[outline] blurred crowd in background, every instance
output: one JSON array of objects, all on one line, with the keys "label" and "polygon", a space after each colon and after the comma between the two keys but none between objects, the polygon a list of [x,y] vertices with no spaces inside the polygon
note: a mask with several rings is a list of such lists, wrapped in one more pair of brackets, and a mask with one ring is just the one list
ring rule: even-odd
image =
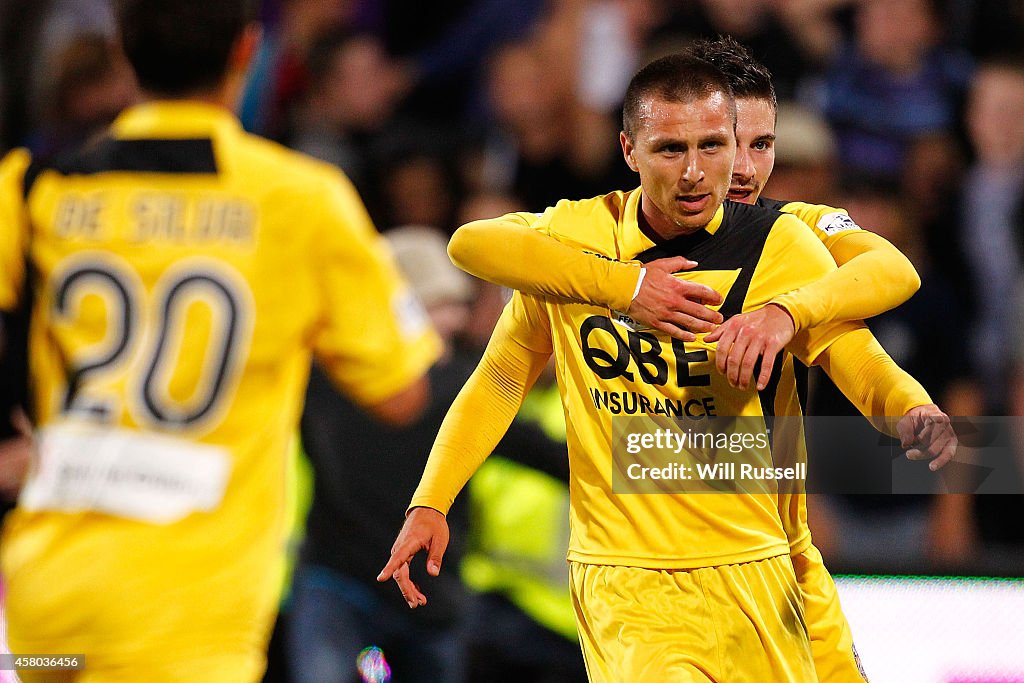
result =
[{"label": "blurred crowd in background", "polygon": [[[445,238],[463,222],[517,210],[540,211],[562,198],[583,198],[639,184],[622,160],[618,142],[621,99],[631,74],[648,60],[684,47],[694,38],[732,34],[772,70],[780,99],[776,169],[764,196],[844,207],[859,225],[884,235],[914,261],[924,284],[910,303],[869,323],[884,347],[950,415],[1024,416],[1024,119],[1024,0],[263,0],[263,41],[238,113],[247,129],[339,166],[353,181],[452,350],[432,374],[435,407],[416,429],[392,432],[370,424],[314,374],[303,432],[314,476],[310,526],[286,617],[293,624],[271,669],[299,680],[332,680],[331,652],[383,643],[391,665],[426,670],[396,680],[459,681],[468,669],[474,680],[584,680],[565,593],[566,467],[560,404],[545,379],[499,453],[475,479],[453,514],[455,547],[442,579],[427,584],[433,604],[410,616],[394,587],[373,585],[445,410],[474,365],[504,301],[502,291],[456,272],[444,253]],[[139,95],[132,72],[116,47],[112,0],[0,0],[0,151],[21,145],[47,157],[94,137]],[[1024,568],[1024,506],[1018,496],[815,497],[810,515],[816,541],[833,571],[943,571],[1020,576]],[[823,377],[813,377],[811,404],[819,414],[838,415],[852,410]],[[1019,464],[995,475],[1022,478]]]}]

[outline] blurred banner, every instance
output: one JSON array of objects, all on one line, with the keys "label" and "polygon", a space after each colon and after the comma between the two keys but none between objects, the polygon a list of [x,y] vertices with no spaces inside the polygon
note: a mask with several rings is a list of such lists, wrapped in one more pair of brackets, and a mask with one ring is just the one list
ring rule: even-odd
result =
[{"label": "blurred banner", "polygon": [[1013,579],[844,576],[835,578],[843,609],[850,623],[864,669],[873,683],[1024,683],[1024,579]]}]

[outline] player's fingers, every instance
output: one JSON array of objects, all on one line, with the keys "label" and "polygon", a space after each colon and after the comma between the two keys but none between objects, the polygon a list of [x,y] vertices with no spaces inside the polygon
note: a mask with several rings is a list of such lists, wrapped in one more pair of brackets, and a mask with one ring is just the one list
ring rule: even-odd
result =
[{"label": "player's fingers", "polygon": [[930,471],[936,471],[944,466],[954,458],[958,448],[958,441],[955,437],[946,442],[941,452],[929,465]]},{"label": "player's fingers", "polygon": [[757,361],[763,354],[763,346],[757,343],[751,343],[747,348],[742,358],[739,369],[737,380],[739,387],[745,390],[749,387]]},{"label": "player's fingers", "polygon": [[411,579],[409,569],[409,563],[404,563],[395,574],[394,578],[399,587],[400,591],[410,608],[414,608],[418,606],[426,603],[426,597]]},{"label": "player's fingers", "polygon": [[396,542],[389,560],[377,577],[377,582],[384,582],[392,578],[402,565],[406,564],[410,561],[421,546],[418,544],[406,542]]},{"label": "player's fingers", "polygon": [[652,322],[651,327],[666,333],[673,337],[685,342],[691,342],[696,340],[697,335],[689,331],[674,324],[659,320]]},{"label": "player's fingers", "polygon": [[929,417],[925,417],[922,422],[921,422],[915,436],[915,443],[926,446],[934,441],[936,429],[934,424]]},{"label": "player's fingers", "polygon": [[916,423],[917,421],[915,415],[907,414],[897,422],[897,433],[900,439],[901,449],[909,449],[915,442],[917,429]]},{"label": "player's fingers", "polygon": [[719,328],[716,352],[716,365],[720,373],[726,374],[728,365],[728,358],[737,335],[737,326],[730,321],[724,324]]},{"label": "player's fingers", "polygon": [[779,352],[781,349],[769,344],[765,349],[761,357],[761,367],[757,382],[757,388],[760,392],[765,389],[770,381],[775,362]]},{"label": "player's fingers", "polygon": [[705,337],[705,342],[713,343],[719,340],[725,330],[724,326],[720,324],[716,329],[709,333]]},{"label": "player's fingers", "polygon": [[681,313],[692,317],[708,327],[700,331],[711,331],[715,325],[721,324],[724,320],[722,315],[718,312],[706,307],[704,304],[690,300],[687,300],[680,303],[676,306],[676,310]]},{"label": "player's fingers", "polygon": [[649,263],[644,266],[648,268],[655,267],[669,273],[674,273],[686,270],[690,270],[698,266],[698,262],[680,256],[659,259]]},{"label": "player's fingers", "polygon": [[427,568],[427,572],[432,576],[438,576],[440,572],[444,554],[448,544],[448,539],[440,536],[435,536],[428,551]]},{"label": "player's fingers", "polygon": [[715,324],[681,311],[669,311],[662,316],[664,321],[686,330],[695,334],[700,334],[712,332],[716,328]]},{"label": "player's fingers", "polygon": [[743,360],[752,340],[742,333],[738,334],[731,347],[726,362],[726,375],[729,382],[733,387],[739,387],[739,378]]},{"label": "player's fingers", "polygon": [[[720,304],[722,300],[721,295],[715,290],[705,285],[687,280],[676,280],[673,287],[674,293],[684,302],[677,305],[678,309],[717,324],[723,322],[723,317],[718,311],[714,311],[706,307]],[[692,306],[685,306],[688,302]]]}]

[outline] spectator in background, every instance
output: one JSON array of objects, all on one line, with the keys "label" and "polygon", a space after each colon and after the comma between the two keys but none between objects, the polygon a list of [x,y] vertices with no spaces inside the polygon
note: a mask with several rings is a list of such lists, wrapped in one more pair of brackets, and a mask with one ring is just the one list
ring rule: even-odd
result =
[{"label": "spectator in background", "polygon": [[713,39],[721,35],[728,35],[747,46],[754,57],[772,72],[776,91],[780,99],[793,98],[799,80],[815,65],[815,49],[807,42],[813,34],[803,20],[803,16],[793,9],[800,9],[801,3],[778,2],[774,0],[698,0],[691,2],[674,4],[679,7],[657,32],[658,36],[681,35],[691,38]]},{"label": "spectator in background", "polygon": [[35,154],[45,157],[81,144],[108,126],[122,110],[134,103],[139,97],[138,88],[133,71],[116,43],[102,34],[82,34],[72,39],[59,57],[55,69],[55,80],[50,88],[44,122],[32,144]]},{"label": "spectator in background", "polygon": [[391,151],[391,159],[382,163],[379,172],[381,200],[379,209],[381,225],[390,226],[414,224],[442,226],[445,233],[450,233],[456,225],[456,205],[459,188],[457,174],[448,160],[439,155],[425,149],[402,150]]},{"label": "spectator in background", "polygon": [[401,429],[380,427],[356,405],[338,393],[322,369],[313,367],[302,423],[302,441],[314,472],[314,493],[298,567],[294,577],[290,633],[287,640],[292,674],[297,683],[358,681],[355,659],[363,647],[381,646],[398,680],[425,683],[458,682],[464,679],[461,621],[466,595],[455,574],[434,580],[432,609],[411,614],[390,587],[372,582],[381,553],[389,548],[438,427],[450,403],[475,366],[476,356],[457,346],[456,337],[467,321],[473,288],[471,280],[448,262],[445,237],[432,228],[403,226],[386,235],[398,263],[445,343],[443,358],[430,369],[431,403],[419,420]]},{"label": "spectator in background", "polygon": [[[1013,382],[1013,377],[1021,378],[1019,360],[1021,311],[1013,295],[1018,289],[1024,269],[1024,57],[991,59],[982,65],[973,85],[967,107],[967,126],[974,157],[963,186],[960,237],[972,274],[978,309],[970,345],[983,387],[987,415],[1023,415],[1022,386]],[[997,548],[1015,548],[1018,560],[1024,548],[1024,532],[1018,522],[1024,505],[1022,496],[977,496],[976,504],[981,534],[989,552]],[[1018,458],[1018,481],[1024,481],[1024,460]]]},{"label": "spectator in background", "polygon": [[815,112],[791,102],[779,102],[775,131],[776,139],[784,140],[786,144],[776,146],[775,164],[764,192],[765,196],[787,198],[798,197],[810,204],[834,204],[837,178],[835,155],[835,140],[826,122]]},{"label": "spectator in background", "polygon": [[[845,171],[892,180],[900,178],[911,145],[920,138],[950,131],[956,126],[958,108],[971,74],[971,63],[968,56],[943,48],[941,23],[933,0],[863,0],[856,5],[854,38],[841,43],[833,43],[828,68],[821,83],[820,104],[838,138],[840,163]],[[804,17],[807,24],[828,23],[833,20],[828,11]]]},{"label": "spectator in background", "polygon": [[594,165],[585,162],[593,158],[592,151],[581,152],[576,146],[582,142],[575,137],[574,94],[561,80],[548,77],[549,66],[540,47],[534,41],[506,44],[495,52],[490,62],[488,88],[494,120],[485,140],[478,179],[478,189],[509,191],[520,197],[528,210],[539,211],[565,197],[590,196],[607,190],[616,184],[616,177],[624,176],[628,171],[617,155],[606,157],[606,163]]},{"label": "spectator in background", "polygon": [[19,44],[10,46],[17,58],[25,61],[14,69],[25,79],[19,81],[24,108],[25,126],[15,144],[24,145],[39,136],[40,123],[46,121],[53,106],[53,84],[67,65],[68,51],[74,42],[84,36],[101,36],[109,41],[115,41],[116,31],[113,0],[50,0],[46,2],[33,2],[28,15],[19,15],[16,8],[9,16],[7,7],[2,9],[4,19],[12,15],[12,25],[18,32],[12,41]]},{"label": "spectator in background", "polygon": [[[809,514],[813,535],[827,561],[848,570],[896,571],[959,567],[974,558],[971,553],[979,544],[969,496],[942,493],[938,495],[859,495],[847,482],[824,479],[814,488],[839,494],[809,497]],[[905,304],[865,321],[882,346],[898,365],[919,380],[931,396],[953,416],[979,414],[980,400],[964,350],[967,342],[960,328],[950,326],[950,321],[964,318],[956,308],[957,298],[950,282],[931,265],[916,219],[904,206],[898,193],[870,185],[847,189],[837,200],[857,222],[871,226],[909,258],[922,279],[921,289]],[[808,427],[809,462],[819,464],[818,471],[850,473],[842,464],[859,458],[865,467],[878,466],[880,477],[890,477],[893,465],[878,445],[879,436],[864,422],[863,429],[849,428],[842,440],[827,428],[835,425],[847,430],[847,423],[830,422],[830,417],[858,415],[857,411],[824,374],[813,368],[809,414],[824,418],[811,418]],[[892,452],[899,452],[899,444],[883,437],[892,444]],[[879,456],[880,460],[869,462],[868,454]]]},{"label": "spectator in background", "polygon": [[283,139],[288,129],[298,100],[309,86],[308,63],[311,49],[320,38],[351,24],[356,3],[346,0],[281,0],[278,21],[265,32],[249,73],[238,116],[247,130],[274,139]]},{"label": "spectator in background", "polygon": [[[298,569],[294,578],[289,647],[292,673],[297,682],[358,681],[354,662],[363,647],[381,646],[397,681],[457,683],[465,678],[464,619],[468,596],[456,572],[423,582],[433,590],[431,607],[411,613],[392,587],[372,582],[381,555],[389,550],[438,429],[452,401],[475,367],[482,349],[463,343],[462,334],[478,308],[472,305],[473,280],[454,267],[446,255],[447,235],[434,228],[406,225],[385,233],[399,264],[445,343],[445,354],[428,372],[433,396],[421,419],[403,428],[383,428],[335,390],[321,370],[313,369],[302,424],[303,443],[314,472],[314,492]],[[517,423],[500,446],[531,464],[540,459],[547,471],[566,473],[566,457],[552,462],[547,437],[535,426]],[[462,531],[466,526],[465,513],[456,505],[451,523]],[[500,309],[487,321],[492,328]],[[454,547],[456,561],[461,548]]]},{"label": "spectator in background", "polygon": [[355,34],[343,30],[332,32],[318,40],[309,52],[308,83],[287,136],[290,146],[340,167],[365,195],[372,184],[374,163],[380,160],[380,136],[388,129],[404,87],[400,67],[387,53],[381,41],[371,34]]},{"label": "spectator in background", "polygon": [[1006,408],[1007,377],[1017,332],[1011,294],[1024,267],[1022,248],[1024,244],[1024,60],[992,61],[980,68],[970,93],[966,118],[974,159],[965,178],[960,221],[965,255],[973,274],[979,310],[971,345],[984,387],[987,410],[1000,415]]}]

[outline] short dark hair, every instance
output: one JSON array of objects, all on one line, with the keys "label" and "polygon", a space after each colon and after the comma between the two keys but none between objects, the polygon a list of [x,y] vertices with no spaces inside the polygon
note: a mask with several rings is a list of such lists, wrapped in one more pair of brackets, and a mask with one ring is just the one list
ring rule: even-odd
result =
[{"label": "short dark hair", "polygon": [[623,107],[623,129],[628,138],[633,139],[639,122],[641,103],[648,98],[674,102],[681,102],[708,97],[717,93],[724,93],[729,98],[733,122],[736,120],[733,94],[728,78],[720,69],[710,62],[687,53],[675,53],[656,60],[643,67],[631,79],[625,95]]},{"label": "short dark hair", "polygon": [[736,99],[750,98],[769,101],[774,111],[778,109],[777,97],[771,73],[765,66],[754,58],[746,47],[730,36],[720,36],[715,40],[706,39],[696,40],[688,50],[695,56],[712,63],[726,74]]},{"label": "short dark hair", "polygon": [[251,0],[118,0],[118,25],[125,54],[135,71],[141,88],[163,95],[180,96],[218,86],[226,74],[232,48],[246,26],[257,17]]}]

